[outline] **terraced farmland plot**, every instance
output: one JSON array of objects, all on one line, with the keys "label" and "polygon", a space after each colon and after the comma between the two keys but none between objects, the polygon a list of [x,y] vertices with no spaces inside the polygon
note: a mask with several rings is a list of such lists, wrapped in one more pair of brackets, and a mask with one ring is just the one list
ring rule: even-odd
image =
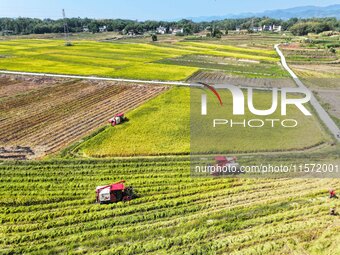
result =
[{"label": "terraced farmland plot", "polygon": [[283,51],[284,54],[288,63],[295,64],[320,64],[335,61],[338,59],[336,54],[330,52],[324,49],[310,49],[298,48],[282,47]]},{"label": "terraced farmland plot", "polygon": [[[19,146],[30,147],[34,152],[36,157],[49,153],[55,152],[64,146],[71,143],[94,130],[104,124],[114,113],[127,111],[136,107],[146,101],[163,92],[168,87],[162,86],[136,85],[113,82],[98,82],[78,80],[59,80],[35,78],[31,79],[27,78],[11,78],[8,76],[3,76],[0,80],[0,90],[3,94],[0,103],[0,147],[14,147]],[[6,152],[6,155],[11,153]]]},{"label": "terraced farmland plot", "polygon": [[[190,178],[189,167],[189,158],[146,158],[119,160],[34,162],[6,163],[0,165],[0,220],[0,254],[43,254],[47,253],[118,254],[259,254],[290,254],[293,250],[303,254],[339,254],[340,228],[338,216],[329,216],[330,202],[327,197],[328,187],[340,188],[340,181],[336,179],[260,179]],[[128,185],[132,185],[141,197],[129,202],[106,205],[95,204],[95,187],[125,178]]]},{"label": "terraced farmland plot", "polygon": [[[328,78],[329,80],[334,79],[339,79],[340,77],[340,68],[339,64],[335,63],[331,64],[310,64],[290,65],[291,67],[298,76],[302,78],[311,79],[326,79]],[[330,87],[327,83],[325,84],[319,84],[319,88],[321,85],[325,85],[325,87]]]}]

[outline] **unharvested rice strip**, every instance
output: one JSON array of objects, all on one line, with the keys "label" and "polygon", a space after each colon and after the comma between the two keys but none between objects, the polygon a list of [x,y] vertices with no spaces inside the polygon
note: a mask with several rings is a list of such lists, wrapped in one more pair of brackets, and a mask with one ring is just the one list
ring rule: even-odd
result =
[{"label": "unharvested rice strip", "polygon": [[[65,129],[65,132],[62,133],[58,136],[53,138],[53,140],[46,142],[43,145],[49,146],[49,148],[46,152],[48,153],[53,152],[63,145],[65,140],[67,140],[69,144],[70,143],[80,137],[84,134],[98,127],[98,123],[102,123],[108,118],[111,116],[106,113],[101,114],[103,115],[96,116],[90,119],[92,120],[84,124],[86,125],[76,125],[75,127],[70,130]],[[136,100],[133,102],[124,105],[123,108],[117,108],[117,111],[127,111],[134,108],[139,105],[143,103],[145,101],[155,96],[154,94],[149,94],[142,96],[143,95],[140,96],[138,101]]]},{"label": "unharvested rice strip", "polygon": [[[85,106],[104,99],[109,95],[120,93],[124,89],[128,89],[123,87],[113,86],[108,89],[104,88],[97,93],[91,95],[90,97],[86,95],[81,98],[78,98],[72,101],[62,105],[52,108],[54,113],[53,115],[50,110],[44,112],[39,114],[34,115],[31,117],[24,118],[11,124],[13,125],[2,127],[6,129],[2,132],[0,132],[0,140],[10,140],[21,137],[32,129],[36,129],[39,125],[43,124],[47,125],[46,121],[56,121],[65,117],[72,114],[72,111],[76,111],[83,108]],[[5,137],[1,139],[1,136]]]}]

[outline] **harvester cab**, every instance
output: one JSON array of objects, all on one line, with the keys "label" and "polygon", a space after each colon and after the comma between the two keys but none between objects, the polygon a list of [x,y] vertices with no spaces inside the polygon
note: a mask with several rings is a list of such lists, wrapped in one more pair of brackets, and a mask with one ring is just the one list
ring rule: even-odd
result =
[{"label": "harvester cab", "polygon": [[101,186],[97,186],[96,189],[96,202],[101,204],[105,204],[114,203],[121,201],[129,201],[137,197],[135,193],[134,192],[132,187],[125,187],[124,182],[125,184],[125,180],[123,180],[109,185]]},{"label": "harvester cab", "polygon": [[215,161],[218,166],[222,166],[222,167],[226,165],[236,163],[237,159],[236,157],[232,157],[220,156],[216,156],[215,159]]},{"label": "harvester cab", "polygon": [[122,123],[128,119],[124,116],[124,113],[119,113],[115,115],[114,116],[114,117],[110,119],[109,118],[109,123],[113,126],[115,126]]}]

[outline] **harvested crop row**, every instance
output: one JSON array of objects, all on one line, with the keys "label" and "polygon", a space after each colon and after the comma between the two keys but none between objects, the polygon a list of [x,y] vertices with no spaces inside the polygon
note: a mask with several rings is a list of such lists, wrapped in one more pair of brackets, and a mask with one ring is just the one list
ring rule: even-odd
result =
[{"label": "harvested crop row", "polygon": [[20,84],[25,84],[32,88],[15,96],[5,98],[0,107],[0,114],[1,118],[0,127],[0,146],[7,147],[9,151],[16,146],[26,146],[31,147],[37,156],[55,152],[64,146],[71,143],[99,127],[105,123],[109,117],[118,112],[131,110],[146,101],[158,95],[168,88],[164,86],[123,84],[116,82],[91,81],[73,80],[67,79],[52,83],[47,86],[43,81],[41,85],[34,85],[34,78],[32,83],[31,79],[22,77],[10,80],[7,76],[2,78],[4,82],[11,83],[8,87]]},{"label": "harvested crop row", "polygon": [[265,88],[269,89],[276,88],[291,87],[295,87],[294,83],[291,79],[287,78],[283,79],[267,78],[249,78],[233,76],[223,72],[211,71],[199,71],[190,77],[189,81],[194,83],[197,82],[204,82],[212,84],[232,84],[238,86],[250,87],[261,88]]}]

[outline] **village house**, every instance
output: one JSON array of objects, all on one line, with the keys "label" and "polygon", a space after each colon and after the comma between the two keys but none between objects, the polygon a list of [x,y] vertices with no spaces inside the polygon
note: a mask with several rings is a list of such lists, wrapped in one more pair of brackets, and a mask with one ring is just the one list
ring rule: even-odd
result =
[{"label": "village house", "polygon": [[282,27],[280,24],[279,26],[273,25],[273,31],[276,32],[281,32],[282,31]]},{"label": "village house", "polygon": [[166,34],[166,28],[162,26],[160,26],[156,29],[156,33],[159,34]]},{"label": "village house", "polygon": [[250,29],[254,32],[261,32],[262,31],[262,27],[261,26],[259,27],[253,27]]},{"label": "village house", "polygon": [[89,28],[87,26],[83,26],[83,32],[89,32]]},{"label": "village house", "polygon": [[272,25],[263,25],[263,31],[272,31],[273,30]]},{"label": "village house", "polygon": [[183,28],[177,29],[178,28],[172,30],[172,34],[175,35],[178,33],[183,33]]},{"label": "village house", "polygon": [[107,26],[102,26],[100,27],[99,28],[99,32],[107,32]]}]

